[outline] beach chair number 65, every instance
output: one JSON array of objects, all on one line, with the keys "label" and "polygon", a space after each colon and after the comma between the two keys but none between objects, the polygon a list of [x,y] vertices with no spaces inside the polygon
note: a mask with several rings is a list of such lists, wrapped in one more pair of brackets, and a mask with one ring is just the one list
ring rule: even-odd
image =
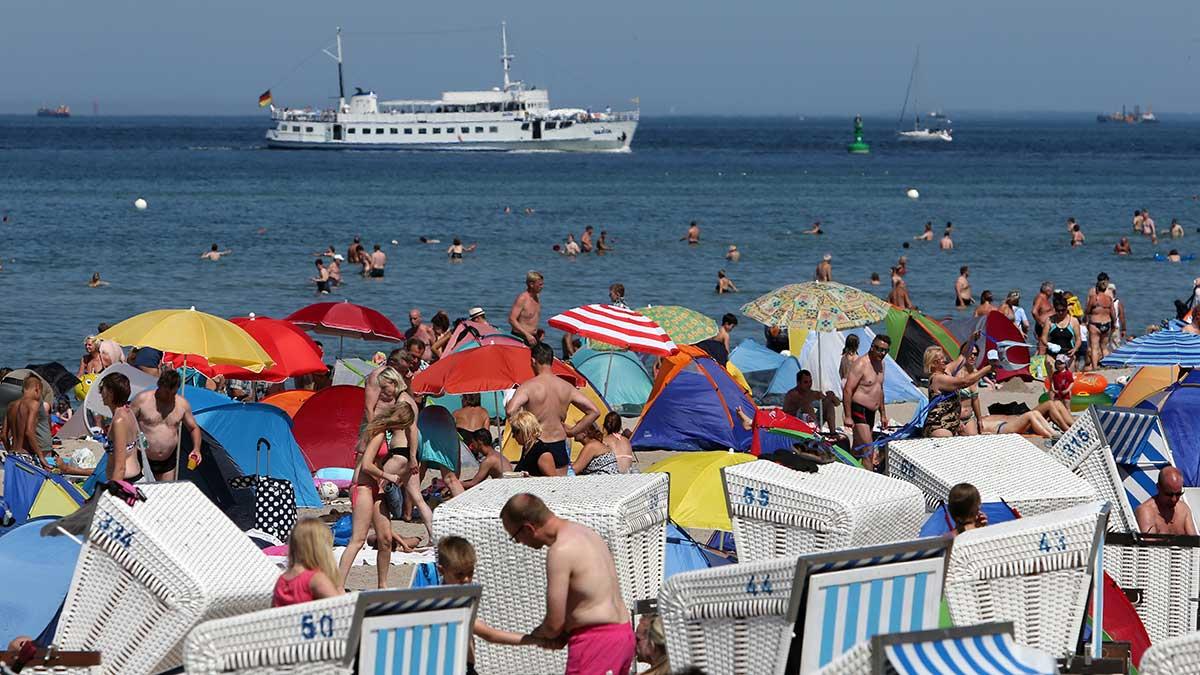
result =
[{"label": "beach chair number 65", "polygon": [[755,575],[752,574],[746,588],[747,593],[753,595],[757,595],[761,593],[768,594],[772,593],[772,586],[768,576],[763,576],[761,583],[756,583],[755,579]]},{"label": "beach chair number 65", "polygon": [[1068,550],[1064,532],[1060,530],[1047,533],[1042,533],[1038,547],[1041,552],[1062,551]]},{"label": "beach chair number 65", "polygon": [[319,633],[321,637],[328,638],[333,637],[334,621],[332,615],[328,614],[321,615],[315,623],[313,614],[304,614],[301,618],[301,633],[305,640],[313,639]]},{"label": "beach chair number 65", "polygon": [[754,490],[748,486],[744,488],[743,495],[744,504],[753,505],[757,502],[761,506],[767,506],[769,503],[769,491],[765,488],[757,490],[757,496]]}]

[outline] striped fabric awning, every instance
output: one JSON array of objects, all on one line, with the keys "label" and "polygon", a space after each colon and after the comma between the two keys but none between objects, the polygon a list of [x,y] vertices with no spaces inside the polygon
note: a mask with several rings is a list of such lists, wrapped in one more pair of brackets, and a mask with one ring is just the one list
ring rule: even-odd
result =
[{"label": "striped fabric awning", "polygon": [[952,674],[975,675],[1050,674],[1058,672],[1056,660],[1051,655],[1015,642],[1009,633],[994,634],[885,645],[884,649],[889,663],[899,675],[945,675]]},{"label": "striped fabric awning", "polygon": [[552,317],[548,322],[551,327],[633,351],[659,356],[668,356],[678,352],[678,348],[659,324],[638,312],[610,305],[592,304],[572,309]]},{"label": "striped fabric awning", "polygon": [[1106,366],[1165,366],[1200,367],[1200,335],[1178,331],[1159,331],[1139,337],[1120,347],[1103,359],[1101,363]]}]

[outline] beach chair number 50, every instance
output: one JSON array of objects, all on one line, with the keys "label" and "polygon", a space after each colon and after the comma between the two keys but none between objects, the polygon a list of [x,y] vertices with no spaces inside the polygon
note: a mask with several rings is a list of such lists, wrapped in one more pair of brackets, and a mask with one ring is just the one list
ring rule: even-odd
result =
[{"label": "beach chair number 50", "polygon": [[98,530],[107,534],[114,540],[126,548],[131,545],[134,534],[134,530],[128,530],[120,523],[115,521],[111,515],[105,515],[97,526]]},{"label": "beach chair number 50", "polygon": [[1061,551],[1067,550],[1067,543],[1065,537],[1065,532],[1058,530],[1047,533],[1042,533],[1038,547],[1040,551],[1044,552]]},{"label": "beach chair number 50", "polygon": [[768,594],[772,593],[772,586],[768,575],[763,577],[760,583],[756,583],[756,576],[752,574],[746,588],[747,593],[753,595],[757,595],[761,593]]},{"label": "beach chair number 50", "polygon": [[334,621],[332,615],[328,614],[321,615],[315,623],[313,615],[311,613],[302,615],[301,620],[301,629],[302,635],[306,640],[313,639],[319,633],[321,637],[328,638],[333,637]]},{"label": "beach chair number 50", "polygon": [[757,490],[757,495],[755,490],[748,486],[744,488],[743,495],[744,504],[753,505],[756,503],[761,506],[767,506],[769,503],[769,491],[765,488]]}]

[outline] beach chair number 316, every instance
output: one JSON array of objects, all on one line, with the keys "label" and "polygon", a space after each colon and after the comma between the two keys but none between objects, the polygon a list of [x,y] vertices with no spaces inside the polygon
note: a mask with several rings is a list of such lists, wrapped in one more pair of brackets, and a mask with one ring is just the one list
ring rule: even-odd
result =
[{"label": "beach chair number 316", "polygon": [[308,613],[301,616],[301,631],[303,638],[307,640],[312,639],[317,636],[318,632],[322,637],[329,638],[333,636],[334,628],[334,621],[332,615],[328,614],[321,615],[314,623],[314,614]]},{"label": "beach chair number 316", "polygon": [[1065,532],[1058,530],[1047,533],[1042,533],[1038,547],[1041,552],[1063,551],[1067,550],[1067,543],[1065,537]]},{"label": "beach chair number 316", "polygon": [[748,505],[753,505],[756,503],[761,506],[767,506],[769,503],[769,491],[765,488],[755,491],[752,487],[744,487],[743,496],[744,503]]}]

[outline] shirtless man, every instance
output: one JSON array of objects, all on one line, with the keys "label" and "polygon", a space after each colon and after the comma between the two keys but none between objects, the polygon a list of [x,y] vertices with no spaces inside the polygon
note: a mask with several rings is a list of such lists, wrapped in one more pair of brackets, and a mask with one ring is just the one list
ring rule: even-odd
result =
[{"label": "shirtless man", "polygon": [[[568,437],[575,437],[594,424],[599,415],[597,407],[580,391],[554,373],[552,369],[554,355],[550,346],[540,342],[533,345],[531,352],[534,377],[521,384],[506,405],[506,415],[510,418],[523,408],[534,414],[541,426],[539,440],[528,450],[518,463],[516,470],[547,476],[566,475],[566,468],[570,461]],[[564,421],[570,405],[574,405],[585,413],[576,425],[567,430]]]},{"label": "shirtless man", "polygon": [[316,269],[316,276],[312,277],[311,281],[315,282],[318,294],[329,294],[331,286],[330,275],[329,269],[325,267],[323,260],[319,258],[314,261]]},{"label": "shirtless man", "polygon": [[601,231],[599,238],[597,241],[596,248],[597,253],[600,254],[614,250],[608,239],[607,231]]},{"label": "shirtless man", "polygon": [[466,445],[479,464],[478,470],[471,479],[462,481],[463,489],[469,489],[489,478],[502,478],[505,473],[512,472],[512,466],[510,461],[494,449],[492,435],[487,429],[479,429],[471,434],[471,439]]},{"label": "shirtless man", "polygon": [[803,419],[802,415],[813,421],[818,421],[816,405],[819,401],[821,408],[820,419],[824,420],[831,433],[835,433],[835,415],[836,407],[840,402],[835,394],[831,391],[819,392],[813,390],[813,379],[810,371],[802,369],[796,375],[796,386],[788,391],[785,395],[781,406],[783,411],[788,414]]},{"label": "shirtless man", "polygon": [[432,325],[423,321],[421,310],[417,308],[412,308],[409,313],[410,328],[405,331],[405,336],[406,340],[411,340],[415,338],[423,343],[423,348],[419,355],[422,360],[428,363],[433,361],[433,355],[429,345],[436,341],[437,337],[434,332]]},{"label": "shirtless man", "polygon": [[[883,362],[890,349],[890,336],[880,334],[875,337],[867,354],[868,358],[856,361],[847,376],[843,389],[843,425],[852,429],[852,447],[857,448],[873,441],[872,433],[877,413],[886,424],[887,418],[883,392],[884,376]],[[876,450],[870,450],[862,456],[863,468],[874,470],[876,463]]]},{"label": "shirtless man", "polygon": [[924,227],[924,231],[919,235],[913,238],[914,240],[923,241],[933,241],[933,230],[931,222],[927,222]]},{"label": "shirtless man", "polygon": [[201,432],[187,400],[178,394],[182,379],[177,371],[169,370],[159,376],[156,389],[141,392],[132,401],[130,405],[141,432],[146,438],[146,456],[156,481],[170,481],[176,478],[181,427],[186,425],[190,435],[192,450],[188,457],[190,463],[197,465],[201,462]]},{"label": "shirtless man", "polygon": [[12,440],[10,451],[32,455],[41,467],[47,470],[53,469],[46,459],[46,454],[57,455],[50,444],[49,421],[49,405],[43,401],[43,381],[36,375],[30,374],[23,380],[22,397],[10,405],[6,420]]},{"label": "shirtless man", "polygon": [[540,293],[544,287],[544,276],[539,272],[530,270],[525,277],[526,289],[514,301],[510,310],[509,319],[512,334],[521,339],[528,345],[532,346],[538,343],[544,334],[543,330],[539,328],[541,307],[540,298]]},{"label": "shirtless man", "polygon": [[1121,237],[1117,244],[1115,245],[1113,250],[1114,254],[1121,256],[1132,255],[1132,249],[1128,237]]},{"label": "shirtless man", "polygon": [[732,351],[731,342],[731,334],[738,324],[738,319],[733,313],[725,313],[722,318],[720,327],[714,339],[722,344],[725,348],[727,353]]},{"label": "shirtless man", "polygon": [[579,244],[582,253],[588,253],[593,251],[593,231],[594,229],[590,224],[584,228],[583,232],[581,235]]},{"label": "shirtless man", "polygon": [[1054,312],[1052,302],[1054,287],[1053,283],[1049,281],[1044,281],[1041,285],[1038,293],[1035,297],[1032,310],[1035,334],[1039,336],[1042,334],[1045,323]]},{"label": "shirtless man", "polygon": [[1181,499],[1183,495],[1183,475],[1176,467],[1168,466],[1160,471],[1157,483],[1157,494],[1136,508],[1135,515],[1140,532],[1148,534],[1197,535],[1191,512],[1186,502]]},{"label": "shirtless man", "polygon": [[681,240],[686,240],[689,245],[697,245],[700,241],[700,228],[696,221],[691,221],[685,235]]},{"label": "shirtless man", "polygon": [[824,282],[832,281],[832,264],[831,266],[832,254],[826,253],[823,257],[821,262],[816,267],[814,275],[814,280]]},{"label": "shirtless man", "polygon": [[964,265],[960,269],[960,274],[956,280],[955,285],[955,306],[960,308],[969,306],[974,304],[973,296],[969,280],[969,267]]},{"label": "shirtless man", "polygon": [[915,309],[908,292],[906,283],[903,278],[899,273],[897,267],[891,267],[891,276],[892,288],[888,296],[887,301],[900,309]]},{"label": "shirtless man", "polygon": [[725,256],[725,259],[732,262],[736,262],[740,261],[741,253],[736,245],[732,244],[729,247]]},{"label": "shirtless man", "polygon": [[370,266],[368,274],[373,278],[383,278],[384,272],[387,262],[387,256],[381,249],[380,244],[373,244],[373,251],[370,255]]},{"label": "shirtless man", "polygon": [[509,499],[501,511],[503,526],[513,541],[534,549],[548,548],[546,559],[546,615],[540,624],[529,633],[529,638],[542,646],[560,648],[565,641],[568,652],[565,673],[579,674],[628,673],[634,659],[636,640],[631,626],[629,611],[623,601],[611,552],[606,542],[589,527],[555,516],[540,498],[530,494],[518,494]]},{"label": "shirtless man", "polygon": [[347,250],[346,262],[349,264],[360,264],[362,257],[366,255],[365,251],[361,243],[361,239],[359,236],[355,236],[352,243]]},{"label": "shirtless man", "polygon": [[212,261],[218,261],[221,257],[232,253],[232,249],[220,250],[218,244],[213,243],[209,251],[202,253],[199,257],[202,259],[206,259]]},{"label": "shirtless man", "polygon": [[981,292],[980,303],[973,314],[977,317],[984,316],[997,309],[993,302],[993,293],[989,290],[985,290]]},{"label": "shirtless man", "polygon": [[948,228],[944,233],[942,238],[940,239],[939,246],[941,250],[952,250],[954,247],[954,243],[952,239],[950,230]]},{"label": "shirtless man", "polygon": [[1107,292],[1108,276],[1102,272],[1098,277],[1095,285],[1089,292],[1086,303],[1085,314],[1087,319],[1088,343],[1088,359],[1089,369],[1094,370],[1099,368],[1100,362],[1106,354],[1106,346],[1113,328],[1113,297]]}]

